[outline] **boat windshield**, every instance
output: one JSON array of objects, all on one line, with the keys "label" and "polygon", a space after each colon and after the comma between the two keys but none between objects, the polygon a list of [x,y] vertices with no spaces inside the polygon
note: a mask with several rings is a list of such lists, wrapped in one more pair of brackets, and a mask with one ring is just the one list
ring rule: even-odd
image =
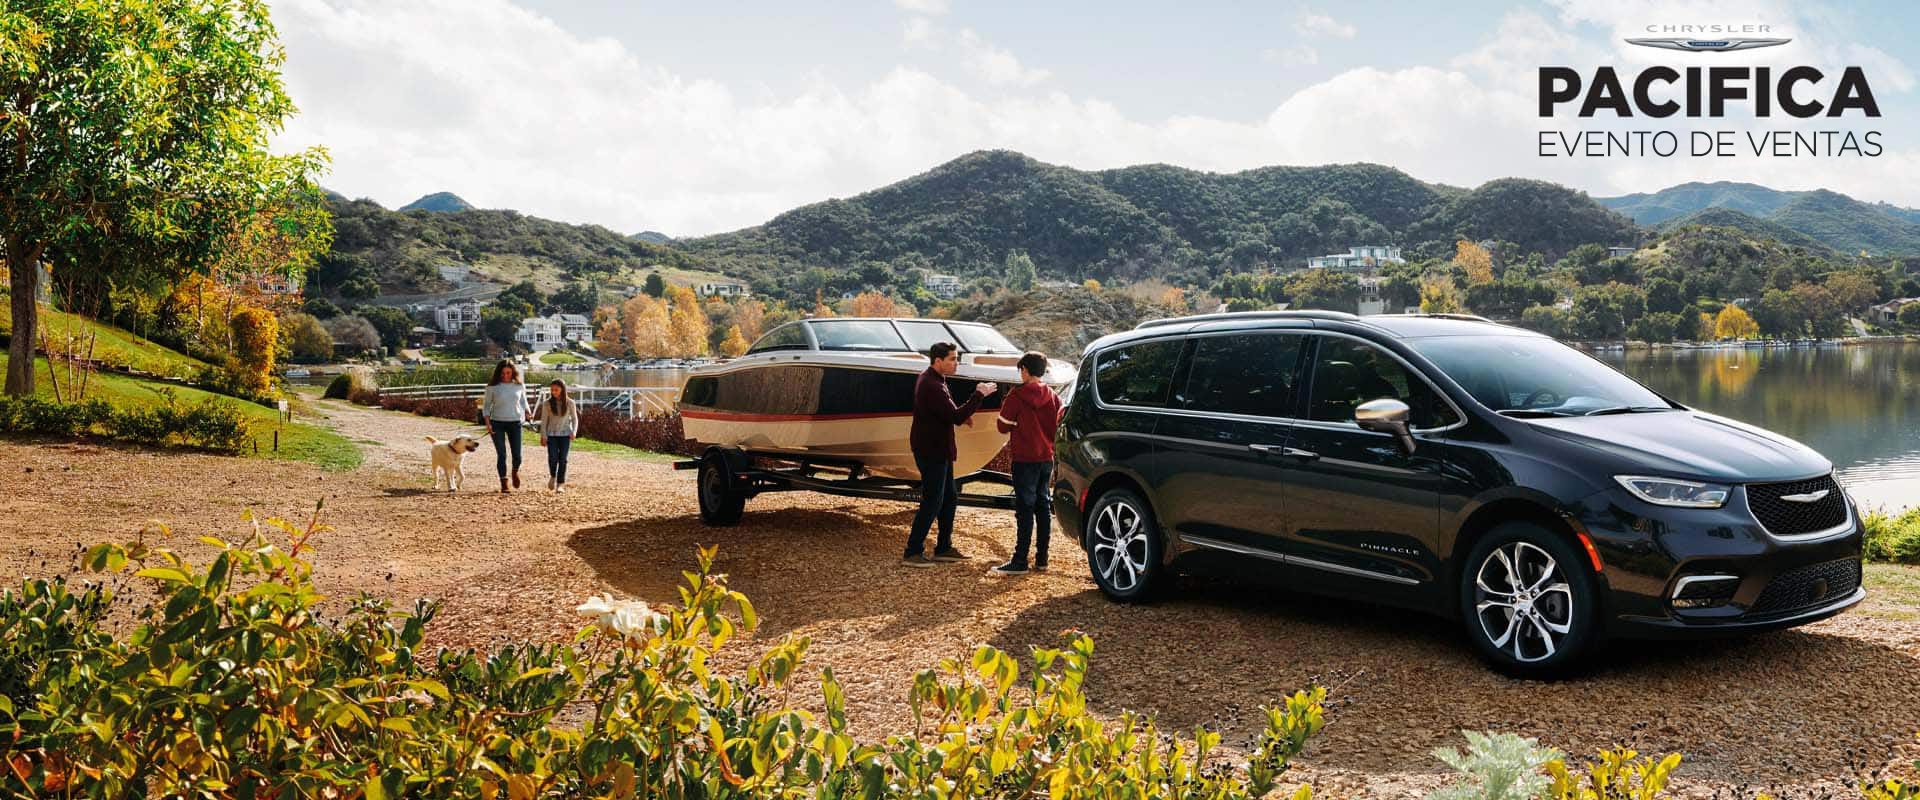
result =
[{"label": "boat windshield", "polygon": [[816,320],[809,323],[820,350],[831,351],[904,351],[909,349],[891,323],[885,320]]},{"label": "boat windshield", "polygon": [[1674,410],[1674,406],[1649,389],[1594,358],[1549,338],[1530,336],[1478,335],[1410,339],[1410,344],[1489,409],[1514,417],[1584,416],[1634,412]]},{"label": "boat windshield", "polygon": [[916,352],[925,353],[934,344],[940,342],[952,342],[955,338],[943,323],[930,321],[915,321],[897,320],[895,323],[910,349]]},{"label": "boat windshield", "polygon": [[949,326],[959,341],[958,343],[968,351],[978,353],[1000,353],[1016,354],[1025,352],[1009,341],[995,329],[987,325],[971,324],[954,324]]}]

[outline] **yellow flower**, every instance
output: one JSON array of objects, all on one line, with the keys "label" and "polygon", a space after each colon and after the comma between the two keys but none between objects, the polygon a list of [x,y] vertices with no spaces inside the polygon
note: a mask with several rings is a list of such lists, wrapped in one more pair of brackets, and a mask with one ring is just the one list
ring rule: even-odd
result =
[{"label": "yellow flower", "polygon": [[645,642],[654,631],[654,623],[661,615],[653,611],[646,602],[635,600],[619,600],[609,594],[593,595],[575,609],[578,615],[593,620],[595,627],[603,633],[635,643]]}]

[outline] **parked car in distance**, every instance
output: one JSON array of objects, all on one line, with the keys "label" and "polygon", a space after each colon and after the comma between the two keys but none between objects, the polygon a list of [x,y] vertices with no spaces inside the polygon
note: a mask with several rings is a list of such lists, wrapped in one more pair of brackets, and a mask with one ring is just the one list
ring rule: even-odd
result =
[{"label": "parked car in distance", "polygon": [[1114,600],[1144,600],[1167,585],[1169,573],[1222,560],[1270,568],[1302,590],[1459,618],[1473,646],[1499,670],[1526,677],[1555,674],[1577,664],[1605,637],[1685,636],[1780,629],[1833,616],[1863,600],[1860,519],[1824,457],[1789,438],[1675,403],[1583,353],[1539,334],[1462,315],[1367,316],[1309,311],[1220,314],[1149,322],[1089,345],[1059,433],[1053,501],[1057,517],[1088,553],[1094,580]]}]

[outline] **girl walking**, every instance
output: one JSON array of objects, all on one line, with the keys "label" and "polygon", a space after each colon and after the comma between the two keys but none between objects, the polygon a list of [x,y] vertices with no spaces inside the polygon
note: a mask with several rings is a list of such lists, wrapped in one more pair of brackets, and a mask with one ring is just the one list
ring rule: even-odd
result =
[{"label": "girl walking", "polygon": [[[514,489],[520,486],[519,470],[522,463],[522,449],[521,434],[527,411],[525,388],[517,368],[508,360],[503,359],[495,367],[484,394],[481,409],[496,455],[496,462],[502,493],[510,492],[509,483]],[[511,452],[511,473],[509,472],[508,455],[509,448]]]},{"label": "girl walking", "polygon": [[563,494],[571,442],[577,432],[579,419],[576,406],[570,397],[565,382],[555,379],[548,386],[548,393],[538,405],[536,420],[540,423],[541,441],[547,452],[549,474],[548,489]]}]

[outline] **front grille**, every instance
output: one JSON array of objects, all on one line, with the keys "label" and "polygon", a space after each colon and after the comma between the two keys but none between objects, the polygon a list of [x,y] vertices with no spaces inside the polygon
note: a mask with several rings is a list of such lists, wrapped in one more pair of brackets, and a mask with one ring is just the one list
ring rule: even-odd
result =
[{"label": "front grille", "polygon": [[1845,558],[1801,567],[1779,574],[1773,579],[1748,611],[1749,615],[1768,615],[1789,613],[1846,597],[1855,591],[1862,579],[1861,562],[1856,558]]},{"label": "front grille", "polygon": [[[1783,483],[1753,484],[1746,487],[1747,502],[1756,519],[1771,533],[1777,536],[1793,536],[1827,530],[1844,524],[1848,518],[1845,495],[1831,475],[1809,480]],[[1782,499],[1791,496],[1812,494],[1825,491],[1825,495],[1814,501],[1798,501]]]}]

